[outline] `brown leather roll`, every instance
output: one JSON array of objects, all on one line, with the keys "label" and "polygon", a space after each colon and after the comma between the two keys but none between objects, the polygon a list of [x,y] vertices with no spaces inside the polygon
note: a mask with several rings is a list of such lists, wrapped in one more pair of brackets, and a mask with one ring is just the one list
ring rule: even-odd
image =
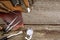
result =
[{"label": "brown leather roll", "polygon": [[[8,0],[9,1],[5,0],[1,0],[3,1],[0,0],[1,1],[0,2],[4,3],[7,7],[13,11],[16,10],[22,11],[23,13],[24,9],[20,6],[13,6],[11,2]],[[28,0],[24,0],[24,4],[26,5],[27,8],[29,5],[29,4]],[[2,11],[3,11],[3,10],[2,9]]]}]

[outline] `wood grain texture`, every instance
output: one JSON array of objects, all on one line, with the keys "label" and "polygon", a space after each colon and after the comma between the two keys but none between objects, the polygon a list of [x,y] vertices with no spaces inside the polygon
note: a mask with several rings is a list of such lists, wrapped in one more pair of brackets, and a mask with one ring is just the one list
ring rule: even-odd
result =
[{"label": "wood grain texture", "polygon": [[[33,36],[31,40],[60,40],[60,31],[56,31],[57,29],[58,30],[59,29],[60,30],[60,27],[59,25],[54,25],[56,26],[52,25],[25,25],[26,30],[28,26],[28,28],[31,27],[34,31],[34,32]],[[26,40],[24,38],[25,34],[20,34],[22,35],[15,36],[9,39],[10,40]],[[8,34],[3,35],[5,36],[8,35],[19,32],[17,31],[13,31]],[[51,30],[49,31],[45,30],[45,28],[48,28],[48,26]],[[54,28],[56,29],[55,30],[55,31],[53,31],[54,29],[51,29]],[[4,36],[0,36],[0,38],[2,37]],[[50,27],[51,27],[51,28],[50,28]]]},{"label": "wood grain texture", "polygon": [[[34,31],[34,34],[32,40],[60,40],[60,30],[59,32],[60,28],[60,25],[25,25],[26,29],[27,28],[31,27]],[[48,30],[49,30],[49,31],[48,32]],[[56,31],[53,31],[54,30]]]},{"label": "wood grain texture", "polygon": [[23,14],[24,22],[26,24],[60,24],[60,0],[36,0],[35,5],[34,3],[33,8],[31,12],[32,13]]}]

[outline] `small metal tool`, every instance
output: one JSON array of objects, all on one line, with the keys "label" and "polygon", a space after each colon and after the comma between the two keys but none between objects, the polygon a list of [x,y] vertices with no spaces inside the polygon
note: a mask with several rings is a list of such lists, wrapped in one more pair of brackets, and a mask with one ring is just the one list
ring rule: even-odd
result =
[{"label": "small metal tool", "polygon": [[7,28],[3,28],[5,29],[1,30],[5,32],[3,34],[8,32],[14,27],[16,26],[18,22],[15,24],[13,25],[15,26],[11,25],[17,20],[17,17],[15,17],[10,24],[7,25]]},{"label": "small metal tool", "polygon": [[[5,29],[5,32],[8,32],[22,21],[22,20],[17,20],[19,16],[16,17],[11,21],[11,23],[8,25],[7,28]],[[17,20],[17,21],[16,20]],[[16,21],[16,22],[15,21]]]},{"label": "small metal tool", "polygon": [[12,37],[15,36],[16,36],[23,33],[23,31],[19,31],[18,33],[7,36],[0,39],[1,40],[7,40]]},{"label": "small metal tool", "polygon": [[16,16],[12,21],[7,27],[6,30],[8,30],[13,23],[14,23],[17,18]]},{"label": "small metal tool", "polygon": [[18,21],[18,22],[10,27],[6,32],[8,32],[14,27],[22,21]]},{"label": "small metal tool", "polygon": [[26,33],[28,37],[25,37],[26,40],[31,40],[33,33],[33,32],[32,28],[28,28],[27,33]]},{"label": "small metal tool", "polygon": [[[30,8],[26,6],[25,2],[24,2],[24,0],[19,0],[19,4],[22,7],[22,9],[24,9],[24,11],[29,13],[30,12]],[[28,6],[30,6],[28,5]],[[29,4],[29,3],[28,3]]]}]

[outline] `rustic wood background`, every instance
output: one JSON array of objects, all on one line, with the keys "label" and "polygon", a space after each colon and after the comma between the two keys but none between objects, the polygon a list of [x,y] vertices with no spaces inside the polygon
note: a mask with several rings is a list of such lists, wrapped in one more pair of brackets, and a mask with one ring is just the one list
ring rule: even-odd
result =
[{"label": "rustic wood background", "polygon": [[[60,0],[35,0],[35,5],[34,3],[33,8],[31,12],[32,13],[25,13],[21,14],[23,15],[23,18],[25,26],[26,29],[30,27],[34,30],[34,32],[33,36],[31,40],[60,40]],[[9,39],[10,40],[24,40],[24,34],[18,36],[16,36]],[[8,34],[3,35],[5,36],[16,32],[12,32]],[[1,34],[0,36],[2,37]]]},{"label": "rustic wood background", "polygon": [[60,24],[60,0],[37,0],[39,1],[36,0],[35,4],[33,6],[32,12],[31,13],[23,14],[24,22],[27,24]]}]

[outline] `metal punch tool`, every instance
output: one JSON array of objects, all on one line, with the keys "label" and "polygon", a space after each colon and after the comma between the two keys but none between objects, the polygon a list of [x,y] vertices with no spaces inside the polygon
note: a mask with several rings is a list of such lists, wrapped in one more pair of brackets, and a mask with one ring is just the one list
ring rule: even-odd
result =
[{"label": "metal punch tool", "polygon": [[[32,28],[28,28],[27,32],[26,33],[27,36],[25,37],[26,40],[31,40],[33,35],[33,29]],[[28,37],[27,37],[28,36]]]}]

